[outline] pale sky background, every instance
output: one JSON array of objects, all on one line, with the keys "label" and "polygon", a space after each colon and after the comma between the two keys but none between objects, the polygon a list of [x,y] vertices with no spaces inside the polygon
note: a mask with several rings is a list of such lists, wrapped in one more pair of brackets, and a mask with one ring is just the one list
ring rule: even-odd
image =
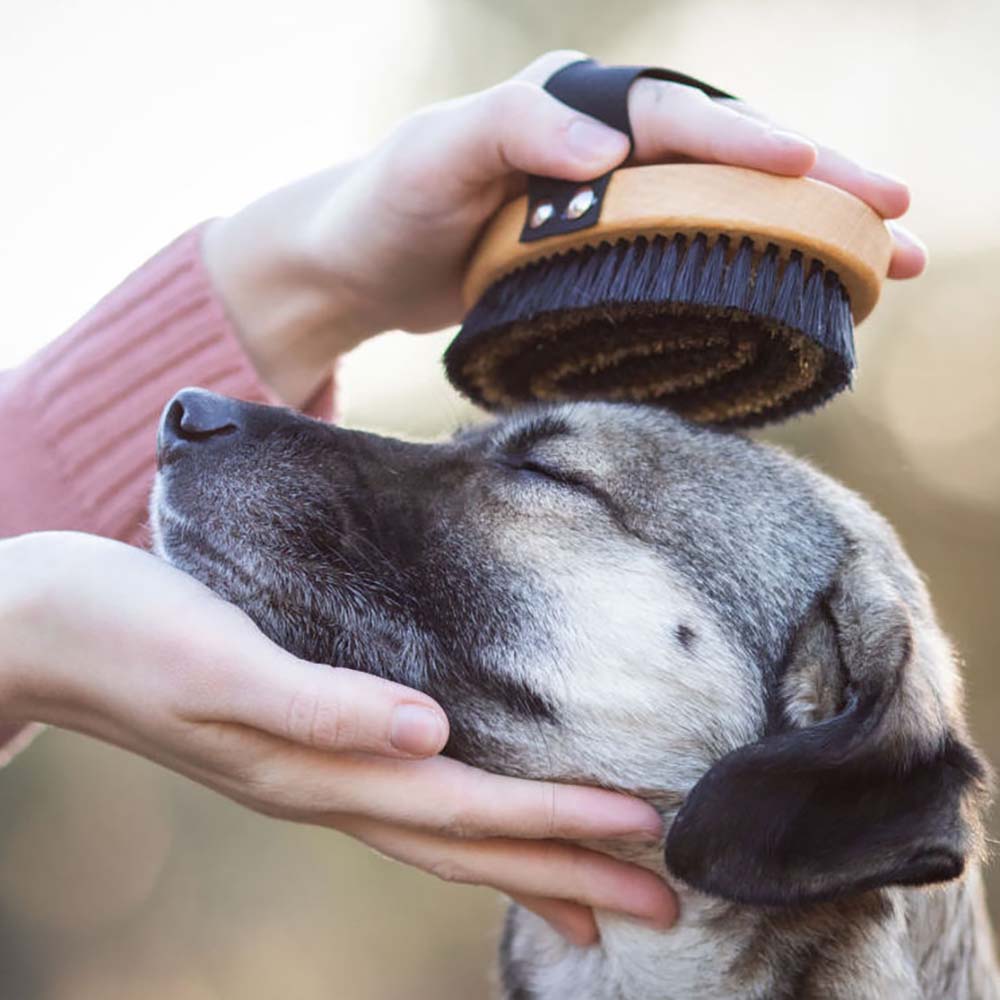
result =
[{"label": "pale sky background", "polygon": [[[179,0],[135,3],[128,0],[7,0],[0,16],[0,128],[5,152],[0,165],[0,270],[4,319],[0,342],[0,368],[14,364],[69,325],[118,280],[178,233],[205,217],[229,213],[275,185],[365,150],[403,114],[429,101],[490,84],[520,68],[527,36],[539,52],[556,44],[582,45],[606,61],[660,62],[700,75],[751,100],[798,128],[909,180],[915,197],[909,221],[937,257],[968,247],[1000,245],[1000,186],[996,182],[1000,130],[991,39],[1000,38],[1000,3],[938,2],[812,4],[729,0],[609,4],[603,18],[620,32],[600,49],[601,25],[579,23],[579,5],[560,0],[535,5],[451,0],[283,0],[279,5],[252,0]],[[445,340],[390,337],[366,346],[351,359],[345,380],[351,414],[369,420],[425,380],[440,397],[437,357]]]}]

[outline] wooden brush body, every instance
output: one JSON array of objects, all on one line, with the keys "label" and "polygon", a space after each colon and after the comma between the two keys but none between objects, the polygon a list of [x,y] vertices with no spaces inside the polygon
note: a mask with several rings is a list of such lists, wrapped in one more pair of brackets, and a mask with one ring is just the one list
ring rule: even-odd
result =
[{"label": "wooden brush body", "polygon": [[783,258],[796,249],[836,272],[849,294],[855,324],[860,323],[876,305],[891,255],[891,237],[882,219],[864,202],[834,186],[813,179],[783,177],[743,168],[711,164],[660,164],[619,169],[611,175],[598,223],[588,229],[557,235],[531,244],[518,241],[527,208],[527,195],[507,203],[494,217],[477,245],[463,282],[463,303],[468,311],[491,283],[526,264],[571,248],[659,235],[728,234],[734,243],[748,235],[762,252],[769,243],[777,244]]}]

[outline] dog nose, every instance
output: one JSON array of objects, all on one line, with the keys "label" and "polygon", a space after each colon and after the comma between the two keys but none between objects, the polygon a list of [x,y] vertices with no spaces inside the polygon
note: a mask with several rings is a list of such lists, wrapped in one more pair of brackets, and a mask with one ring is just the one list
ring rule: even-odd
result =
[{"label": "dog nose", "polygon": [[241,402],[198,388],[186,388],[177,393],[166,405],[161,418],[158,435],[158,458],[162,463],[168,454],[180,447],[197,444],[237,433],[241,430]]}]

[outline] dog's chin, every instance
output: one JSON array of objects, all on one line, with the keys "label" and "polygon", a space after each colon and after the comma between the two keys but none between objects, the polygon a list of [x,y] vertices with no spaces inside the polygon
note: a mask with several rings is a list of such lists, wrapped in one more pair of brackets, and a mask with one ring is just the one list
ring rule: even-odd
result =
[{"label": "dog's chin", "polygon": [[195,578],[226,600],[249,612],[251,606],[261,598],[263,588],[254,580],[251,568],[242,566],[229,555],[225,539],[210,535],[198,521],[172,507],[166,497],[160,477],[154,486],[150,520],[153,552],[169,564]]}]

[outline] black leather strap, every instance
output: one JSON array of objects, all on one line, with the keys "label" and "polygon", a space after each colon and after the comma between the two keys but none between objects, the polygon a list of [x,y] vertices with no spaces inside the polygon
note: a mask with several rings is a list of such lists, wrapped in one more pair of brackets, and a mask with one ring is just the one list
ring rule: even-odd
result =
[{"label": "black leather strap", "polygon": [[[552,75],[543,88],[562,102],[626,134],[630,142],[630,152],[635,143],[628,111],[628,93],[635,80],[641,77],[650,77],[694,87],[714,98],[731,98],[730,94],[685,74],[664,68],[633,66],[602,66],[592,59],[584,59],[565,66]],[[583,183],[533,175],[529,177],[527,214],[520,238],[520,242],[530,242],[559,234],[588,228],[598,221],[611,171],[600,177]],[[570,204],[579,193],[576,210],[591,201],[580,215],[570,209]]]}]

